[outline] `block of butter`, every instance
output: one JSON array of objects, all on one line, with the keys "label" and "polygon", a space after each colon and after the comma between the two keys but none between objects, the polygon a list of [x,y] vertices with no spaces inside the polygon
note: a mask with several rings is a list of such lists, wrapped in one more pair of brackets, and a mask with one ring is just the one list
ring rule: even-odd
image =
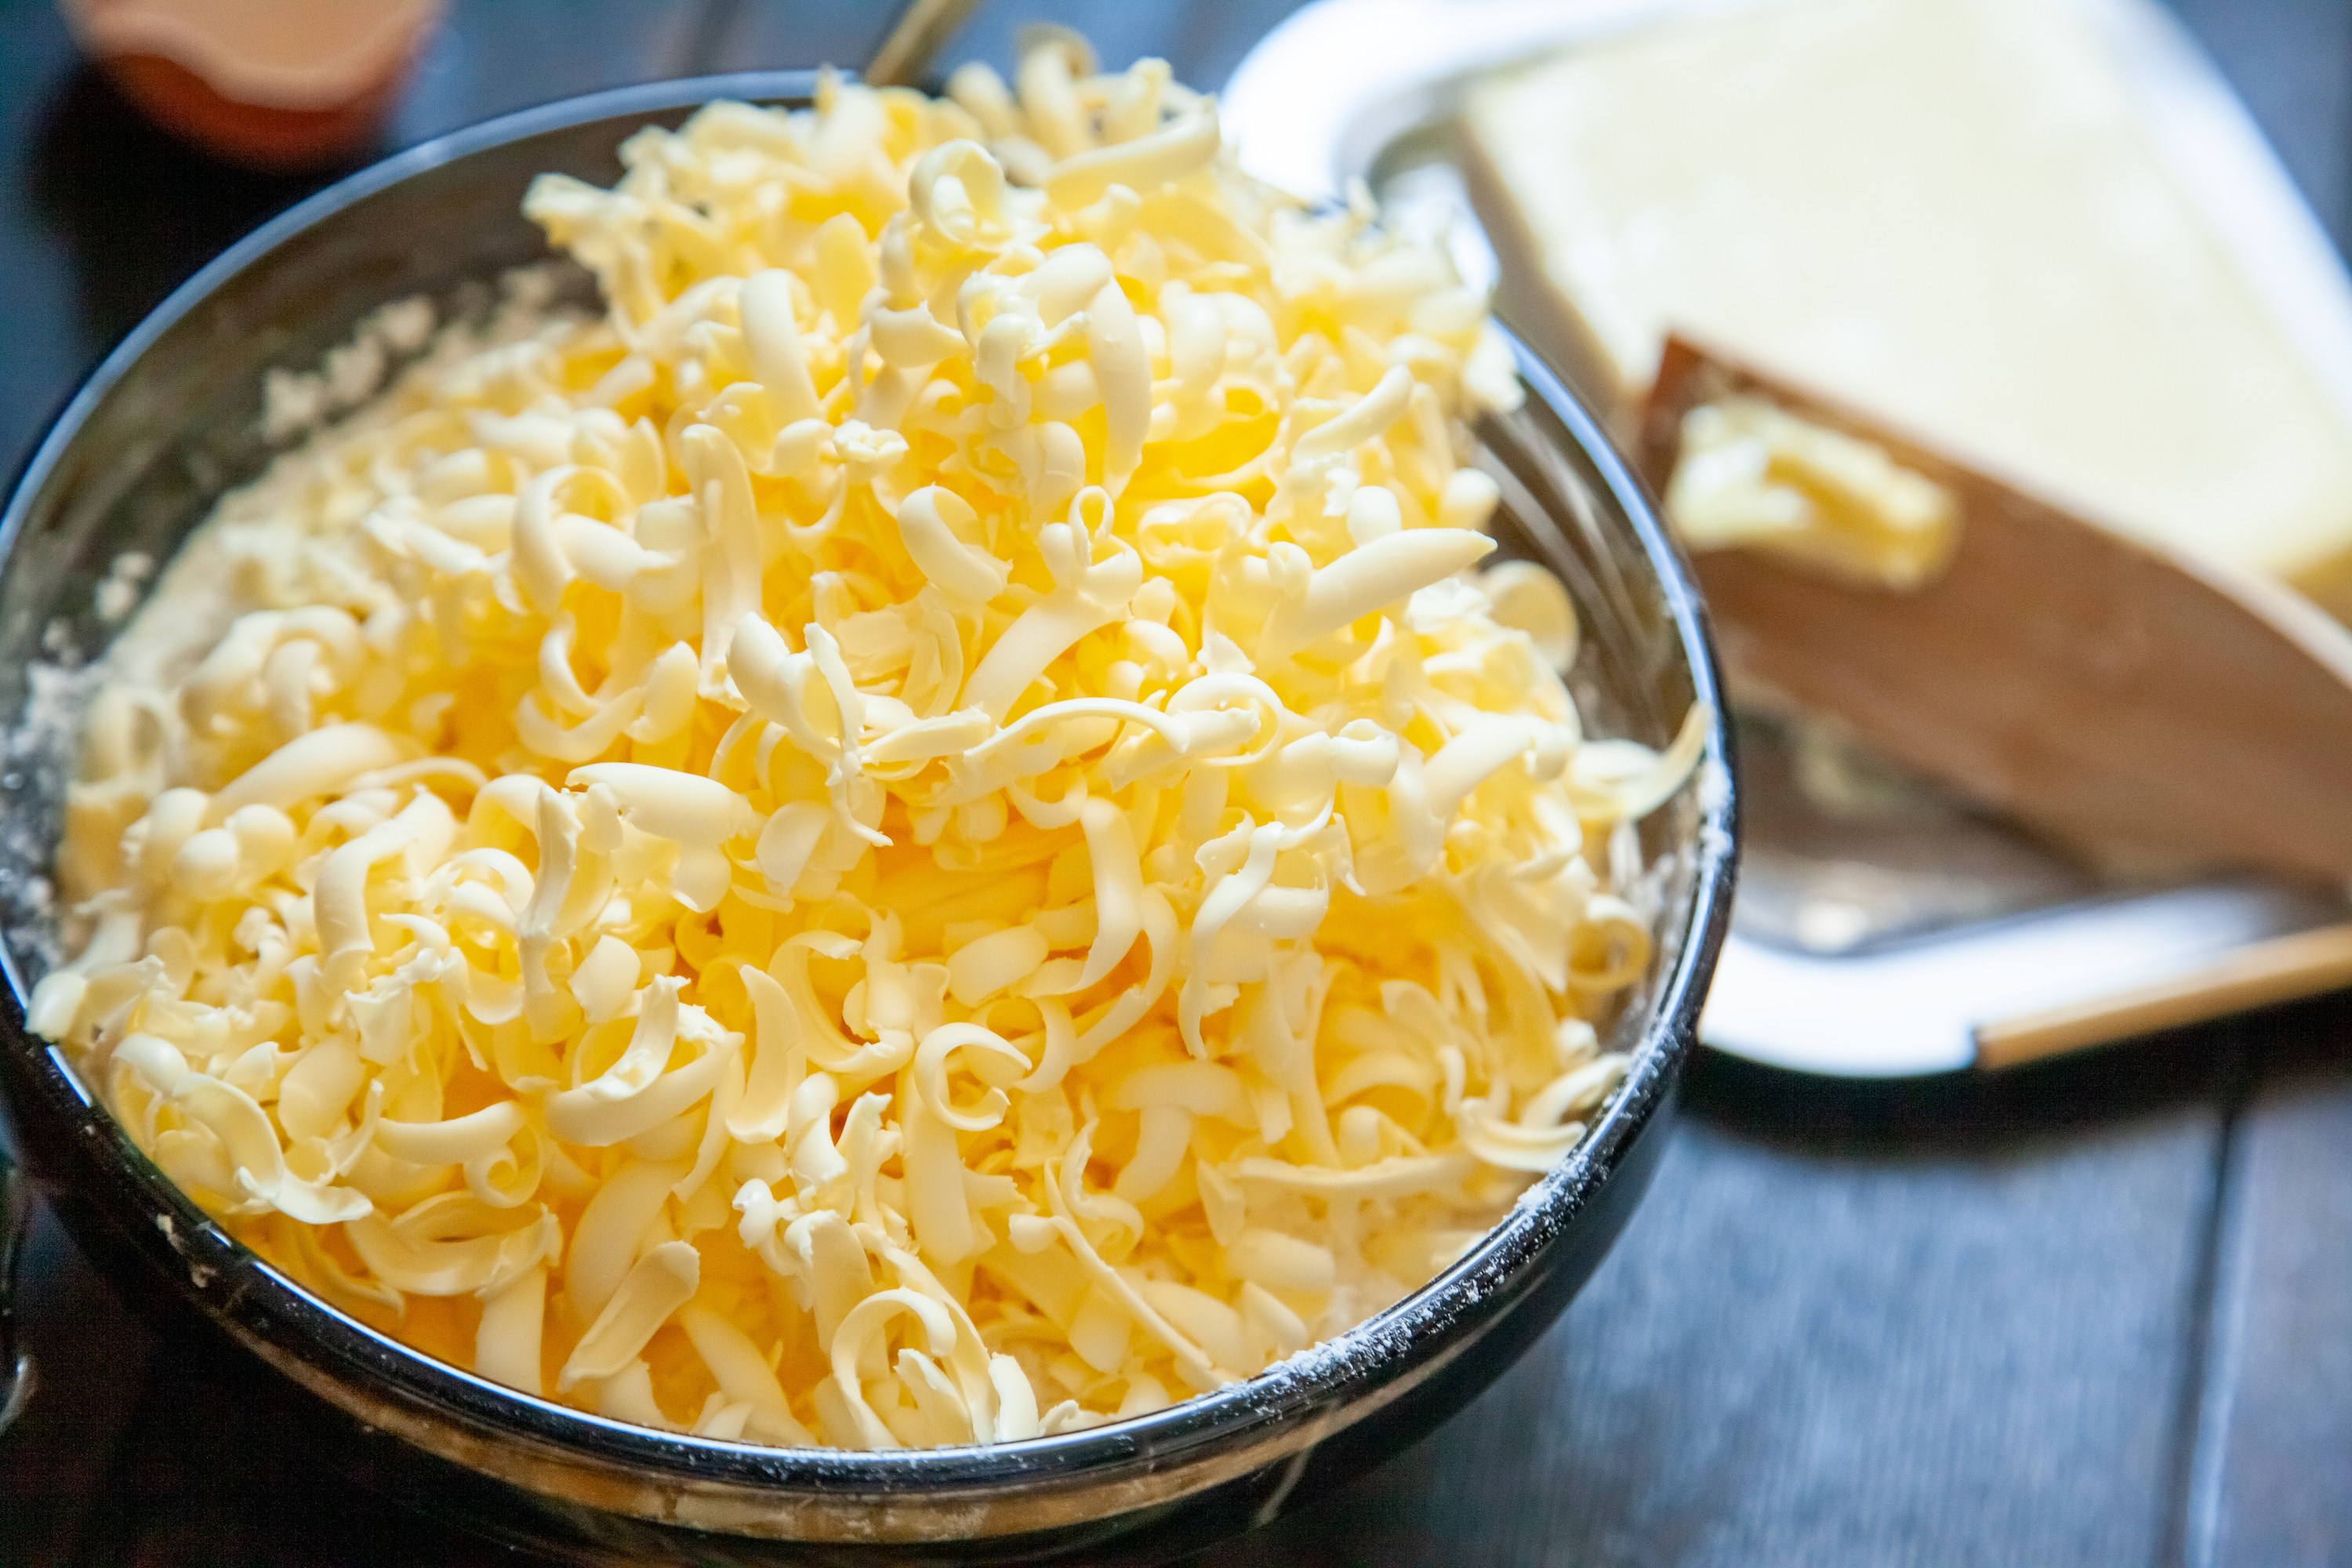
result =
[{"label": "block of butter", "polygon": [[1882,417],[2070,510],[2151,543],[2284,579],[2345,619],[2352,616],[2352,380],[2327,363],[2329,332],[2294,319],[2262,235],[2214,203],[2212,169],[2197,169],[2200,126],[2151,112],[2151,60],[2124,0],[1770,0],[1654,22],[1486,79],[1467,96],[1465,172],[1503,263],[1499,305],[1628,436],[1668,331],[1679,331]]}]

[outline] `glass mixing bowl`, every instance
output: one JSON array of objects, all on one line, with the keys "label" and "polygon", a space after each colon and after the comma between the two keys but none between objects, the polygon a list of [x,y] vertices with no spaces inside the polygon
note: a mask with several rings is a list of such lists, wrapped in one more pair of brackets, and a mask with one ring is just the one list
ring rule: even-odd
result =
[{"label": "glass mixing bowl", "polygon": [[[387,1339],[305,1291],[230,1238],[137,1151],[47,1043],[25,1032],[24,999],[56,955],[47,881],[84,675],[120,621],[98,590],[123,551],[165,559],[221,492],[256,475],[272,454],[260,420],[266,372],[313,366],[377,306],[422,293],[450,316],[486,309],[500,273],[549,254],[519,206],[532,175],[556,170],[604,184],[619,177],[616,145],[646,121],[674,124],[712,98],[805,103],[814,84],[805,73],[768,73],[624,89],[519,114],[420,146],[308,200],[236,246],[179,290],[105,361],[32,460],[0,524],[0,723],[8,732],[0,878],[7,987],[0,1002],[0,1068],[27,1167],[78,1239],[132,1299],[210,1325],[325,1402],[321,1426],[400,1457],[391,1485],[508,1539],[632,1562],[1161,1559],[1261,1521],[1425,1434],[1496,1377],[1558,1316],[1621,1230],[1650,1178],[1730,908],[1736,818],[1727,735],[1717,722],[1698,777],[1639,828],[1664,908],[1652,965],[1607,1034],[1632,1070],[1580,1147],[1533,1186],[1493,1233],[1422,1290],[1334,1341],[1257,1377],[1139,1418],[1064,1436],[987,1447],[881,1453],[770,1449],[642,1429],[511,1392]],[[1549,565],[1576,600],[1584,642],[1570,681],[1591,731],[1664,745],[1692,702],[1723,709],[1704,617],[1685,567],[1626,466],[1554,376],[1521,352],[1526,405],[1478,426],[1479,459],[1503,488],[1495,530],[1506,552]],[[593,303],[586,274],[559,269],[559,289]]]}]

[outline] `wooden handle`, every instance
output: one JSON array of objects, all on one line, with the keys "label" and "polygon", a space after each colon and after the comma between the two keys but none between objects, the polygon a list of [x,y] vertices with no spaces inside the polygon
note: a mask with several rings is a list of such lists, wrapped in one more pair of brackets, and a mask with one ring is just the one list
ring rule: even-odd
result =
[{"label": "wooden handle", "polygon": [[2102,998],[1978,1026],[1974,1031],[1979,1068],[1999,1068],[2352,986],[2352,923],[2329,926],[2251,944],[2202,969],[2173,980]]},{"label": "wooden handle", "polygon": [[861,75],[866,84],[876,87],[917,86],[944,45],[960,29],[976,5],[978,0],[913,0],[904,6]]},{"label": "wooden handle", "polygon": [[1680,340],[1670,341],[1639,434],[1643,475],[1663,494],[1678,458],[1683,416],[1693,407],[1734,393],[1762,396],[1798,416],[1869,441],[1955,494],[1961,509],[1958,549],[1943,575],[1912,593],[1847,585],[1746,548],[1702,552],[1694,563],[1734,677],[1806,712],[1838,719],[1873,750],[2119,870],[2168,876],[2237,867],[2342,888],[2352,875],[2352,637],[2289,590],[2152,548],[2036,498],[1873,420]]}]

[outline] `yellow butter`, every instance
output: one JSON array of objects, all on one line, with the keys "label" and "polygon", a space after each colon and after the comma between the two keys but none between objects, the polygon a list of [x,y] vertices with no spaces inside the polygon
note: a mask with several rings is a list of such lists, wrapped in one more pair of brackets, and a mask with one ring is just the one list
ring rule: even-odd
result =
[{"label": "yellow butter", "polygon": [[[64,863],[103,921],[31,1009],[167,1173],[299,1279],[406,1341],[512,1385],[630,1421],[730,1438],[871,1447],[1018,1439],[1128,1416],[1259,1370],[1412,1290],[1574,1143],[1617,1068],[1593,1030],[1647,962],[1626,826],[1680,785],[1704,738],[1701,712],[1669,752],[1585,737],[1559,669],[1576,623],[1559,584],[1513,566],[1481,585],[1495,482],[1459,464],[1459,422],[1497,379],[1482,305],[1435,258],[1348,216],[1299,214],[1223,160],[1213,108],[1155,67],[1076,77],[1057,44],[1024,66],[1025,107],[967,71],[960,104],[828,81],[812,112],[720,104],[634,139],[616,190],[542,179],[526,207],[604,286],[603,316],[550,314],[524,278],[497,321],[445,335],[387,394],[222,502],[130,634],[98,709]],[[1356,287],[1375,268],[1420,279],[1407,291]],[[1040,186],[1003,179],[1053,147]]]},{"label": "yellow butter", "polygon": [[1664,499],[1676,531],[1691,550],[1749,547],[1863,584],[1905,591],[1934,579],[1958,543],[1958,502],[1947,489],[1893,461],[1882,447],[1799,418],[1759,398],[1735,397],[1695,407],[1685,416],[1676,465]]},{"label": "yellow butter", "polygon": [[2352,424],[2263,300],[2152,132],[2144,89],[2091,6],[2061,0],[1771,0],[1637,29],[1499,76],[1473,92],[1466,117],[1490,228],[1506,258],[1502,302],[1625,428],[1671,329],[1931,438],[1979,466],[2136,536],[2284,578],[2339,614],[2352,613]]}]

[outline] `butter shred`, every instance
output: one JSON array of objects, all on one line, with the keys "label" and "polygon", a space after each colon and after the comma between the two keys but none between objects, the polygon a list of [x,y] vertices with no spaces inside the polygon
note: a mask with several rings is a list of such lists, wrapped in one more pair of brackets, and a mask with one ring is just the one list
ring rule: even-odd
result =
[{"label": "butter shred", "polygon": [[122,660],[90,711],[59,869],[79,912],[79,956],[39,984],[31,1014],[171,1179],[303,1285],[423,1350],[513,1387],[644,1425],[747,1442],[873,1448],[1014,1440],[1132,1416],[1259,1371],[1382,1310],[1440,1271],[1581,1137],[1625,1068],[1599,1034],[1651,956],[1627,827],[1681,785],[1706,732],[1697,711],[1667,752],[1586,737],[1557,663],[1574,657],[1575,613],[1548,574],[1492,561],[1496,482],[1465,460],[1465,418],[1516,393],[1484,305],[1435,250],[1384,235],[1364,212],[1311,215],[1232,169],[1214,110],[1152,61],[1101,75],[1059,43],[1024,62],[1019,99],[982,67],[958,72],[947,100],[827,80],[807,111],[722,103],[629,140],[614,189],[542,176],[524,209],[602,288],[602,315],[567,315],[526,294],[488,327],[451,327],[386,393],[225,500],[143,614],[142,627],[219,626],[186,662]]}]

